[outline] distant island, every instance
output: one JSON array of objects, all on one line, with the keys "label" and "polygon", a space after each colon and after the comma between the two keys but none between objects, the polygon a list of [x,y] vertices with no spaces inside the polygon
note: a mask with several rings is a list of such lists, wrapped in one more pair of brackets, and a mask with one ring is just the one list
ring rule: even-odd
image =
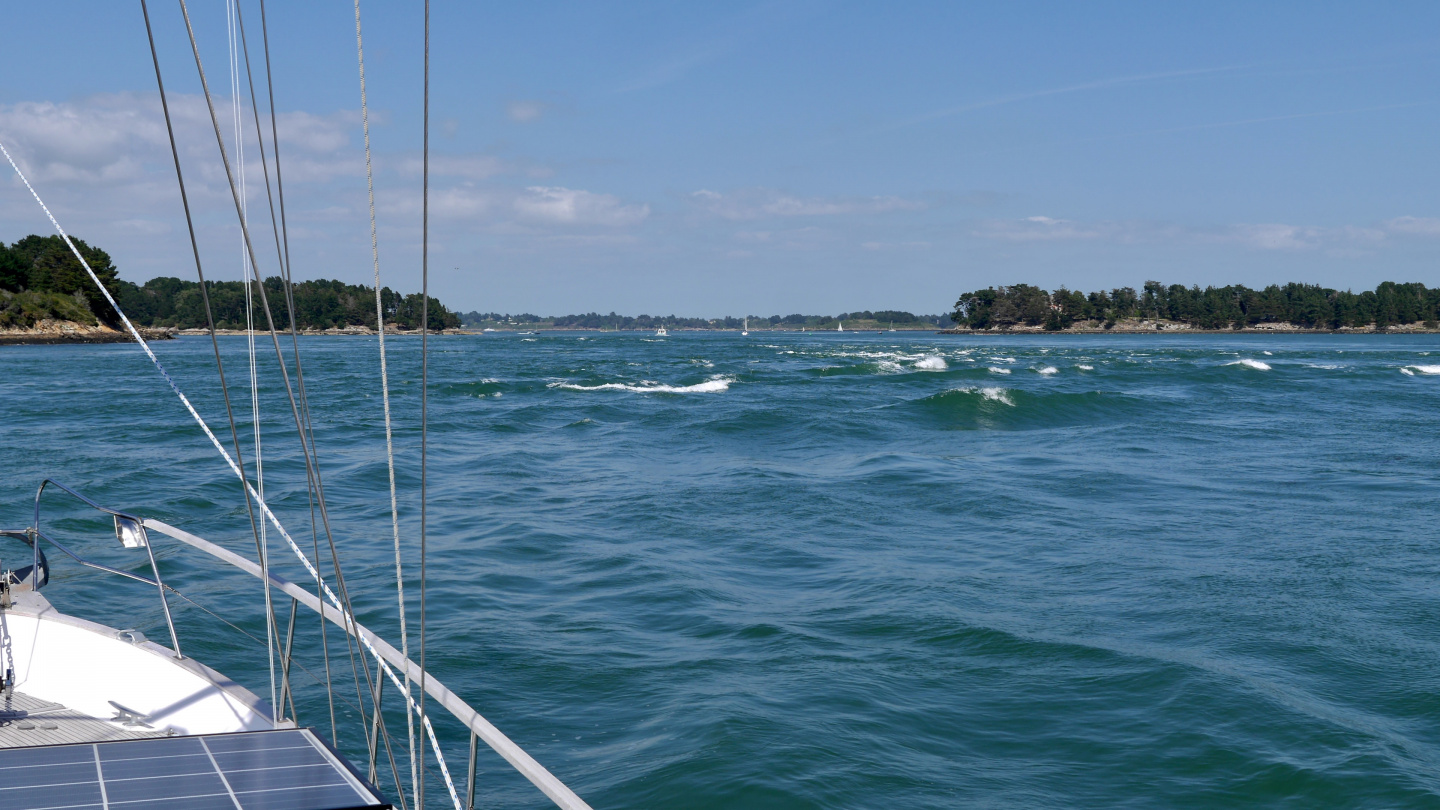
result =
[{"label": "distant island", "polygon": [[[119,329],[120,317],[98,292],[83,266],[60,237],[31,235],[11,245],[0,244],[0,334],[20,338],[51,335],[57,339],[91,340],[128,339]],[[151,331],[153,337],[164,337],[176,330],[208,328],[199,282],[170,277],[154,278],[140,285],[119,278],[109,253],[72,236],[75,245],[103,285],[135,325]],[[376,321],[374,288],[321,279],[294,283],[289,296],[294,300],[296,328],[307,331],[375,329]],[[225,330],[245,329],[245,306],[249,288],[255,328],[269,329],[259,292],[239,281],[210,281],[207,288],[216,327]],[[403,295],[383,286],[380,295],[387,325],[403,330],[417,330],[420,325],[423,299],[420,293]],[[273,276],[262,281],[276,328],[289,330],[290,309],[282,278]],[[460,318],[431,296],[429,310],[429,327],[436,331],[460,326]]]},{"label": "distant island", "polygon": [[[783,315],[707,318],[592,313],[554,316],[452,311],[432,296],[429,300],[429,328],[435,331],[474,330],[511,331],[568,330],[641,331],[672,330],[785,331],[878,331],[888,330],[1004,333],[1049,332],[1150,332],[1171,330],[1320,331],[1367,332],[1440,330],[1440,291],[1418,283],[1385,282],[1357,294],[1298,282],[1255,290],[1241,285],[1198,287],[1149,281],[1139,290],[1129,287],[1083,293],[1062,287],[1052,292],[1026,283],[986,288],[962,294],[949,315],[921,315],[899,310],[855,311],[829,315]],[[125,341],[119,319],[61,237],[30,235],[8,246],[0,241],[0,342]],[[164,338],[184,330],[206,329],[207,322],[199,283],[172,277],[154,278],[140,285],[120,279],[108,252],[75,237],[74,244],[132,322],[150,337]],[[373,333],[376,323],[374,288],[322,279],[294,282],[288,298],[283,280],[273,275],[262,282],[277,329],[289,329],[292,298],[297,329],[307,332]],[[259,294],[241,281],[206,282],[217,329],[244,330],[247,289],[258,330],[268,328]],[[420,293],[405,295],[386,287],[380,291],[387,329],[419,330],[423,300]]]},{"label": "distant island", "polygon": [[574,330],[651,331],[660,328],[683,330],[714,330],[737,331],[749,326],[751,330],[785,331],[834,331],[841,327],[852,331],[901,330],[919,330],[932,331],[952,325],[948,315],[917,315],[903,311],[882,310],[848,312],[835,315],[817,315],[727,316],[713,319],[647,315],[625,316],[612,312],[607,315],[596,313],[544,317],[529,313],[512,314],[469,312],[459,315],[466,329],[519,330]]},{"label": "distant island", "polygon": [[986,288],[961,295],[951,316],[957,332],[1113,331],[1214,330],[1277,331],[1309,330],[1350,332],[1429,331],[1440,329],[1440,288],[1428,289],[1421,283],[1382,282],[1373,290],[1357,293],[1298,283],[1271,285],[1257,291],[1241,285],[1198,287],[1147,281],[1140,292],[1130,287],[1084,293],[1062,287],[1053,292],[1026,284]]}]

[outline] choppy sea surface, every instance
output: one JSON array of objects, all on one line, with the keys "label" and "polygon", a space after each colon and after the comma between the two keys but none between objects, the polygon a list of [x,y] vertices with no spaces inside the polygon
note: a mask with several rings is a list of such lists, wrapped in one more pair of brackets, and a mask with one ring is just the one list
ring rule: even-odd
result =
[{"label": "choppy sea surface", "polygon": [[[443,337],[431,339],[426,653],[429,670],[598,808],[1440,807],[1440,339],[1435,336],[1079,336],[982,338],[925,334],[755,334],[558,334]],[[171,523],[253,557],[256,549],[237,481],[136,346],[0,347],[0,526],[29,526],[35,486],[50,476],[110,505]],[[301,351],[332,526],[359,619],[400,644],[376,339],[302,338]],[[157,536],[163,576],[195,603],[173,600],[183,649],[267,698],[271,691],[259,582]],[[307,552],[314,541],[292,418],[267,337],[258,358],[265,497]],[[389,340],[411,653],[418,656],[418,338]],[[168,638],[154,591],[53,556],[49,599],[66,612]],[[155,343],[157,355],[227,445],[231,442],[208,338]],[[106,564],[149,571],[102,523],[47,492],[41,516],[47,531]],[[331,734],[319,620],[311,613],[296,625],[299,721]],[[366,757],[347,645],[329,633],[338,743],[363,769]],[[544,807],[543,797],[482,746],[477,793],[483,806]],[[247,466],[255,460],[245,338],[221,339]],[[457,781],[466,771],[467,735],[444,714],[435,719]],[[407,773],[404,720],[390,688],[387,723],[399,770]],[[294,556],[271,529],[266,538],[280,574],[305,582]],[[432,757],[428,804],[448,806]],[[0,559],[19,563],[20,546],[0,540]],[[394,794],[382,755],[381,786]]]}]

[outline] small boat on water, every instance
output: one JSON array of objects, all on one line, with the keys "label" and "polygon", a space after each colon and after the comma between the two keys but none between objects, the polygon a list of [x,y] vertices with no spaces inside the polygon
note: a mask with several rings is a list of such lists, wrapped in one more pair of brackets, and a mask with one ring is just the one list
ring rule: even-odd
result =
[{"label": "small boat on water", "polygon": [[668,333],[664,326],[660,326],[655,333],[655,336],[660,337],[668,336]]},{"label": "small boat on water", "polygon": [[744,326],[741,333],[742,336],[748,336],[749,332],[748,331],[748,317],[744,322]]},{"label": "small boat on water", "polygon": [[845,331],[843,329],[843,322],[837,322],[837,331],[841,332]]}]

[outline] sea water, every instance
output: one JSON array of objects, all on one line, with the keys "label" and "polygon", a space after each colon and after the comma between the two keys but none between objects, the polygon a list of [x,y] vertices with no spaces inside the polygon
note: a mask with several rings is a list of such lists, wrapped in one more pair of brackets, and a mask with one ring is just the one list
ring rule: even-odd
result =
[{"label": "sea water", "polygon": [[[431,338],[425,648],[428,669],[597,807],[797,808],[1050,807],[1407,807],[1440,805],[1440,506],[1440,338],[1433,336],[946,336],[930,334],[779,334],[498,334]],[[0,348],[0,525],[29,526],[35,486],[50,476],[107,504],[179,526],[255,558],[255,542],[237,481],[163,381],[134,345]],[[300,338],[303,369],[332,531],[359,619],[400,645],[378,348],[375,338]],[[272,695],[259,582],[153,534],[164,578],[194,602],[171,598],[184,650],[268,699]],[[314,531],[291,411],[268,336],[257,346],[265,496],[302,549],[330,560],[324,532]],[[410,654],[419,658],[419,339],[388,340]],[[61,610],[168,639],[155,592],[53,555],[49,596]],[[232,440],[208,338],[155,343],[155,352],[228,448]],[[120,548],[109,525],[47,492],[43,527],[95,560],[146,573],[145,557]],[[332,735],[318,618],[298,616],[294,678],[300,722]],[[328,634],[337,742],[363,769],[366,748],[345,641]],[[482,745],[477,793],[486,806],[541,807],[545,799]],[[237,429],[252,476],[255,460],[245,340],[221,339]],[[463,783],[468,735],[441,712],[435,715],[452,774]],[[408,775],[404,719],[387,684],[387,726],[399,771]],[[307,579],[273,527],[265,535],[274,568],[292,581]],[[428,803],[449,806],[431,755]],[[11,540],[0,552],[7,567],[26,555]],[[382,752],[380,783],[392,793],[389,763]],[[283,636],[291,604],[276,598]]]}]

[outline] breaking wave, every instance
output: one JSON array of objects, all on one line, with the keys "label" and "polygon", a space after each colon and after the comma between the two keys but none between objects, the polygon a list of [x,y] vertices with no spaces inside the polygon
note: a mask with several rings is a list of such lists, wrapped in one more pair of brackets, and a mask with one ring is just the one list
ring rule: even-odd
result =
[{"label": "breaking wave", "polygon": [[1093,371],[1094,367],[1090,365],[1084,364],[1077,364],[1076,368],[1087,371]]},{"label": "breaking wave", "polygon": [[735,379],[725,376],[715,376],[701,383],[685,386],[668,385],[643,379],[639,384],[607,383],[591,386],[562,382],[549,383],[547,387],[567,390],[588,392],[599,391],[624,391],[636,393],[717,393],[726,391]]},{"label": "breaking wave", "polygon": [[1057,374],[1059,369],[1051,365],[1037,370],[1037,373],[1047,376]]},{"label": "breaking wave", "polygon": [[1231,366],[1238,365],[1257,370],[1266,371],[1271,370],[1271,366],[1265,362],[1248,358],[1241,359],[1224,365]]},{"label": "breaking wave", "polygon": [[992,366],[987,369],[992,373],[1007,375],[1012,373],[1010,369]]},{"label": "breaking wave", "polygon": [[921,370],[942,371],[948,368],[947,362],[942,358],[938,356],[927,356],[915,363],[915,368]]},{"label": "breaking wave", "polygon": [[1426,375],[1440,375],[1440,365],[1410,365],[1401,370],[1411,370],[1411,376],[1415,373]]}]

